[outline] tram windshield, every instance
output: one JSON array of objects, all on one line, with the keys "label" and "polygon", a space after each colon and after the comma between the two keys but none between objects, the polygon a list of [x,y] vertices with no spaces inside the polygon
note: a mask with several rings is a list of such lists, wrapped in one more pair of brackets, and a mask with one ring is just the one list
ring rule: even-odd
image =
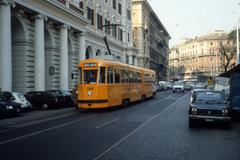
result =
[{"label": "tram windshield", "polygon": [[97,75],[98,71],[99,70],[85,70],[83,71],[84,75],[84,83],[86,84],[90,84],[88,83],[92,84],[97,82],[97,77],[98,73]]}]

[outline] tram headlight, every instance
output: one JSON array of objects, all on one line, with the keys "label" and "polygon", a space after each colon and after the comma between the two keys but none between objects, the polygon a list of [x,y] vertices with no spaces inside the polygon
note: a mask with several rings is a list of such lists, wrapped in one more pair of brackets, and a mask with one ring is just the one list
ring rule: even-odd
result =
[{"label": "tram headlight", "polygon": [[88,96],[92,96],[92,91],[88,91]]}]

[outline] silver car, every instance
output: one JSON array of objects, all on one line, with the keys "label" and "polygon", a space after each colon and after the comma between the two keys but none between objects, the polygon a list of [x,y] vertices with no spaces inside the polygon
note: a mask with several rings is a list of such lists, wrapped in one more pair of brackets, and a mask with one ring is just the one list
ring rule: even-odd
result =
[{"label": "silver car", "polygon": [[12,96],[15,98],[11,101],[13,101],[21,104],[21,109],[22,111],[26,111],[31,110],[32,106],[31,104],[25,97],[22,93],[12,92]]}]

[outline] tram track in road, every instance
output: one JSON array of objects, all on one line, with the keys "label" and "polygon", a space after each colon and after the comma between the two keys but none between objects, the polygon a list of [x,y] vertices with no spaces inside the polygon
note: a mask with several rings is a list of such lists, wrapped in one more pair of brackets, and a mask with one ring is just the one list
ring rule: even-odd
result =
[{"label": "tram track in road", "polygon": [[[148,124],[156,117],[170,106],[177,102],[171,99],[174,97],[170,94],[160,93],[154,99],[146,101],[142,103],[137,103],[125,108],[119,108],[100,111],[82,111],[73,115],[69,115],[59,119],[56,119],[20,128],[4,133],[0,133],[0,148],[11,147],[23,146],[23,150],[30,147],[32,143],[41,142],[46,142],[47,147],[53,148],[58,147],[52,151],[55,154],[60,155],[64,157],[63,153],[57,152],[64,147],[60,145],[56,146],[56,143],[64,144],[70,147],[66,149],[69,152],[73,152],[78,153],[77,156],[83,156],[83,159],[92,159],[116,143],[120,141],[125,137],[124,141],[144,127]],[[37,145],[37,149],[30,149],[31,154],[34,155],[39,152],[36,151],[44,149]],[[46,158],[47,154],[45,151],[45,155],[36,159],[42,159]],[[20,152],[20,157],[24,156]],[[73,159],[80,159],[79,158],[71,158]],[[76,136],[79,139],[75,139]],[[33,159],[28,157],[27,159]]]},{"label": "tram track in road", "polygon": [[41,119],[37,119],[29,122],[19,123],[21,124],[8,123],[8,125],[9,125],[7,129],[0,130],[0,134],[6,132],[7,132],[17,129],[29,126],[35,125],[46,122],[55,120],[67,117],[78,114],[76,113],[68,113],[60,115],[59,115],[52,117],[45,118]]},{"label": "tram track in road", "polygon": [[89,116],[75,120],[71,121],[61,124],[55,126],[40,130],[32,132],[32,133],[27,134],[20,136],[5,140],[1,141],[0,140],[0,145],[1,145],[12,142],[19,140],[20,140],[33,136],[46,132],[56,129],[68,126],[69,125],[71,125],[79,122],[82,121],[95,117],[97,115],[91,115]]},{"label": "tram track in road", "polygon": [[[172,103],[162,110],[143,123],[136,128],[134,129],[125,136],[120,139],[115,143],[108,148],[97,156],[97,157],[94,158],[94,160],[98,160],[100,159],[106,154],[119,145],[133,135],[146,126],[152,121],[158,117],[163,113],[169,109],[171,109],[171,107],[175,105],[180,99],[178,99],[178,100]],[[186,93],[183,97],[183,98],[187,96]],[[177,108],[173,109],[173,110],[177,110],[175,109]],[[173,114],[172,112],[171,116]]]},{"label": "tram track in road", "polygon": [[[105,126],[115,122],[116,121],[118,121],[121,117],[126,115],[127,113],[125,112],[135,113],[133,112],[138,112],[145,109],[162,102],[171,98],[173,98],[173,95],[167,95],[163,93],[161,94],[162,93],[158,94],[157,94],[156,98],[152,100],[144,101],[146,102],[135,104],[139,106],[136,106],[132,105],[126,108],[114,110],[112,113],[108,113],[108,111],[102,113],[90,112],[83,112],[78,113],[76,112],[72,112],[60,115],[57,115],[52,117],[48,117],[43,119],[39,119],[28,122],[25,122],[21,124],[11,124],[8,126],[9,128],[4,129],[0,131],[0,135],[4,135],[14,133],[19,133],[20,138],[25,133],[26,135],[30,134],[31,135],[30,131],[34,132],[38,132],[40,130],[48,130],[48,128],[59,128],[55,126],[60,126],[63,124],[73,121],[78,121],[79,116],[81,116],[86,115],[84,114],[90,115],[94,114],[100,116],[105,117],[106,121],[103,120],[102,124],[95,124],[99,126],[96,128],[101,128],[102,125]],[[2,140],[4,136],[1,136],[0,140]],[[110,119],[108,119],[108,114],[110,117]],[[163,99],[161,98],[164,97]]]}]

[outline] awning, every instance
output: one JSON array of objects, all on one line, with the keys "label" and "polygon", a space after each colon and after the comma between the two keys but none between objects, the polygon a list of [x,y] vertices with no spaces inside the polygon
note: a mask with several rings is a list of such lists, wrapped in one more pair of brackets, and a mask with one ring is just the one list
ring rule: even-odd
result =
[{"label": "awning", "polygon": [[217,76],[220,77],[226,77],[230,78],[230,75],[234,73],[240,73],[240,64],[238,65],[226,72],[219,75]]}]

